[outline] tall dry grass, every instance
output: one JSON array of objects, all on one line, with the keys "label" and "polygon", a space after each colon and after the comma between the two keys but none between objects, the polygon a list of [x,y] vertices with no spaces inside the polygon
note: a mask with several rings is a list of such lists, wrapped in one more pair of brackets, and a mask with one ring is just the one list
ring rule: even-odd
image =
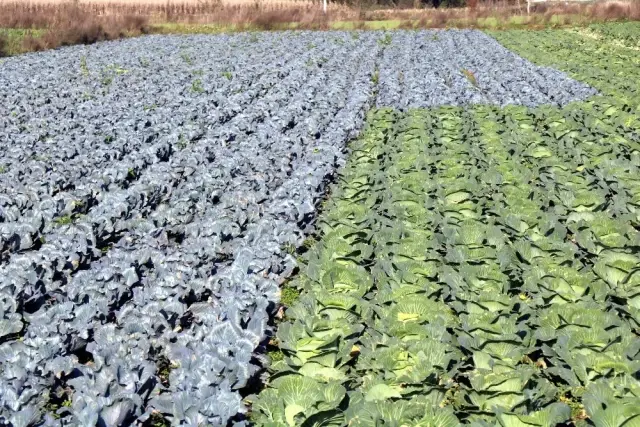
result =
[{"label": "tall dry grass", "polygon": [[[328,15],[320,15],[319,0],[130,0],[0,0],[0,27],[11,28],[44,28],[56,25],[80,14],[87,19],[92,17],[133,16],[144,18],[150,24],[172,22],[222,24],[263,23],[259,27],[266,27],[287,22],[352,21],[364,21],[393,19],[432,22],[438,25],[444,25],[448,22],[470,16],[481,18],[492,17],[503,20],[526,12],[526,0],[466,0],[467,8],[414,8],[415,5],[428,4],[429,0],[408,0],[404,2],[397,0],[332,0]],[[536,14],[548,14],[580,15],[586,18],[596,20],[640,19],[640,0],[598,2],[590,4],[555,3],[534,5],[532,11]],[[405,4],[412,7],[385,7],[387,4]]]},{"label": "tall dry grass", "polygon": [[[318,4],[306,0],[297,1],[253,0],[248,4],[228,4],[220,0],[131,0],[126,3],[122,0],[93,0],[73,1],[51,0],[0,0],[0,28],[45,29],[44,36],[25,38],[23,46],[24,51],[39,50],[80,43],[86,44],[146,33],[155,25],[163,23],[212,24],[228,27],[269,30],[286,28],[290,23],[297,23],[297,28],[326,29],[335,21],[350,21],[353,29],[365,28],[368,21],[400,20],[402,28],[483,27],[490,17],[498,28],[510,27],[513,16],[521,16],[526,13],[526,0],[465,0],[473,7],[459,8],[384,8],[371,3],[385,0],[353,0],[355,7],[332,3],[327,14],[323,14]],[[553,21],[555,26],[576,22],[575,16],[581,23],[618,20],[640,20],[640,0],[599,2],[590,4],[535,4],[532,15],[520,20],[520,26],[538,27],[547,26]],[[406,4],[421,5],[420,1],[409,0]],[[0,40],[0,48],[7,43]],[[395,0],[397,4],[405,4]]]},{"label": "tall dry grass", "polygon": [[640,20],[640,1],[637,0],[629,2],[615,2],[597,3],[591,7],[590,13],[593,17],[600,20],[618,20],[623,19],[636,20]]},{"label": "tall dry grass", "polygon": [[3,34],[0,33],[0,58],[7,56],[8,56],[9,52],[8,47],[8,41],[7,37]]},{"label": "tall dry grass", "polygon": [[[29,35],[23,41],[22,51],[36,51],[77,44],[91,44],[99,41],[110,40],[147,33],[149,29],[148,18],[143,15],[133,14],[110,14],[102,15],[75,3],[65,3],[56,5],[31,3],[3,2],[0,6],[0,28],[41,29],[45,32],[37,37]],[[4,45],[6,54],[6,38]]]},{"label": "tall dry grass", "polygon": [[[126,3],[116,0],[92,0],[79,2],[54,0],[23,1],[19,0],[0,0],[0,27],[11,28],[43,28],[55,24],[79,13],[101,17],[116,16],[137,16],[145,18],[149,23],[181,22],[186,23],[215,23],[228,24],[249,23],[255,20],[261,22],[270,18],[277,22],[297,22],[311,19],[321,11],[319,5],[310,1],[241,0],[242,4],[236,4],[236,0],[228,4],[220,0],[179,1],[167,0],[157,4],[154,0],[133,0]],[[334,19],[355,18],[354,10],[343,5],[329,4],[329,15]]]},{"label": "tall dry grass", "polygon": [[318,5],[308,1],[296,2],[282,2],[255,0],[249,4],[238,4],[228,5],[216,0],[203,0],[199,2],[181,2],[166,1],[162,3],[147,3],[147,0],[137,0],[127,3],[101,0],[93,2],[57,2],[53,0],[35,1],[0,0],[0,28],[51,28],[68,27],[71,21],[77,23],[81,21],[111,23],[119,27],[123,26],[119,17],[125,17],[128,24],[134,16],[143,20],[148,24],[172,23],[237,25],[244,24],[250,26],[254,25],[260,29],[270,29],[285,23],[318,23],[331,20],[357,19],[357,12],[352,8],[334,4],[330,5],[326,16]]}]

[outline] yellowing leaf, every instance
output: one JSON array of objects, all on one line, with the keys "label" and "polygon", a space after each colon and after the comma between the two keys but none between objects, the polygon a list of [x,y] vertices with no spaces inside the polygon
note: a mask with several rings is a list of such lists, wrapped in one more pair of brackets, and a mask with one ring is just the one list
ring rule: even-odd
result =
[{"label": "yellowing leaf", "polygon": [[296,425],[295,418],[296,415],[304,412],[305,408],[299,405],[295,404],[290,404],[285,407],[285,417],[287,422],[289,426],[294,426]]},{"label": "yellowing leaf", "polygon": [[370,402],[372,401],[385,400],[391,398],[402,398],[401,394],[395,389],[385,384],[377,384],[368,391],[365,396],[365,400]]}]

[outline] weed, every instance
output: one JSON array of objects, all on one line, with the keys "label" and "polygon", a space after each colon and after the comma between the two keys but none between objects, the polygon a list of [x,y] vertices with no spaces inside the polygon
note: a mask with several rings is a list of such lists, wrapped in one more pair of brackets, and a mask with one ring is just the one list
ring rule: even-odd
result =
[{"label": "weed", "polygon": [[162,385],[168,388],[169,384],[169,377],[172,370],[178,367],[178,365],[171,363],[165,356],[160,356],[157,363],[158,369],[158,376]]},{"label": "weed", "polygon": [[73,221],[73,216],[69,215],[64,215],[66,216],[58,217],[53,219],[53,224],[57,226],[70,225]]},{"label": "weed", "polygon": [[79,199],[75,199],[77,200],[72,201],[72,204],[74,208],[79,208],[81,209],[85,207],[86,205],[84,201]]},{"label": "weed", "polygon": [[472,85],[473,86],[477,88],[478,87],[478,83],[475,74],[471,71],[467,69],[462,69],[461,71],[463,74]]},{"label": "weed", "polygon": [[66,407],[68,408],[71,407],[72,403],[71,399],[67,398],[61,403],[59,403],[53,399],[51,399],[45,404],[44,408],[48,413],[52,415],[54,419],[60,419],[60,415],[57,413],[61,408]]},{"label": "weed", "polygon": [[1,33],[0,34],[0,57],[10,56],[9,55],[9,44],[8,37]]},{"label": "weed", "polygon": [[559,401],[564,403],[568,405],[571,409],[571,419],[575,421],[583,420],[587,418],[587,415],[584,406],[580,401],[580,395],[584,390],[579,387],[572,389],[567,389],[561,388],[558,393],[557,397]]},{"label": "weed", "polygon": [[232,71],[226,71],[222,73],[222,76],[228,79],[228,80],[232,80],[233,76],[231,72]]},{"label": "weed", "polygon": [[298,299],[301,293],[296,289],[289,287],[284,287],[281,292],[281,303],[285,306],[289,307],[293,305]]},{"label": "weed", "polygon": [[448,73],[446,73],[443,79],[444,79],[444,82],[447,87],[452,87],[452,78],[450,74]]},{"label": "weed", "polygon": [[2,165],[0,165],[0,174],[3,174],[7,172],[7,170],[6,166]]},{"label": "weed", "polygon": [[182,52],[180,56],[187,64],[191,65],[193,64],[193,60],[192,59],[187,52]]},{"label": "weed", "polygon": [[197,79],[192,82],[191,91],[195,93],[202,93],[205,91],[201,80],[199,79]]},{"label": "weed", "polygon": [[290,255],[295,255],[296,253],[296,249],[295,245],[291,244],[292,243],[288,243],[283,246],[283,248],[284,252]]},{"label": "weed", "polygon": [[379,70],[380,69],[376,68],[373,73],[371,79],[373,85],[377,86],[379,82]]},{"label": "weed", "polygon": [[105,87],[107,87],[113,83],[114,77],[110,74],[103,74],[101,80],[101,84]]},{"label": "weed", "polygon": [[391,34],[387,33],[385,33],[385,36],[377,41],[379,45],[384,46],[386,46],[391,45],[393,40]]},{"label": "weed", "polygon": [[188,143],[186,138],[185,138],[183,134],[180,134],[178,141],[176,144],[177,147],[181,150],[187,147]]},{"label": "weed", "polygon": [[309,236],[303,241],[302,246],[305,250],[309,250],[310,249],[317,243],[317,239],[315,237]]},{"label": "weed", "polygon": [[117,75],[121,75],[125,74],[129,72],[129,70],[122,68],[119,67],[115,65],[114,64],[111,68]]},{"label": "weed", "polygon": [[172,424],[159,412],[155,411],[153,412],[152,412],[149,418],[145,424],[143,425],[146,427],[168,427]]},{"label": "weed", "polygon": [[89,76],[89,70],[87,64],[87,60],[86,56],[82,56],[80,60],[80,67],[82,75],[86,77]]},{"label": "weed", "polygon": [[273,350],[266,352],[269,357],[272,363],[273,363],[284,360],[284,353],[279,349],[275,349],[277,350]]},{"label": "weed", "polygon": [[142,67],[148,67],[150,64],[149,60],[146,58],[141,57],[140,59],[139,57],[139,62]]}]

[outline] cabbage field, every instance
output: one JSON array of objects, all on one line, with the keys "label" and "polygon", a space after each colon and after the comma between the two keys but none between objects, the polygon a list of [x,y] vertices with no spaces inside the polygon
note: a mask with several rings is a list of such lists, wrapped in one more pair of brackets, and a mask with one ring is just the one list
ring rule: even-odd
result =
[{"label": "cabbage field", "polygon": [[359,426],[640,426],[640,51],[606,31],[601,38],[570,31],[482,33],[470,30],[371,32],[280,32],[209,36],[152,36],[7,58],[0,66],[0,382],[0,426],[161,426],[178,425]]}]

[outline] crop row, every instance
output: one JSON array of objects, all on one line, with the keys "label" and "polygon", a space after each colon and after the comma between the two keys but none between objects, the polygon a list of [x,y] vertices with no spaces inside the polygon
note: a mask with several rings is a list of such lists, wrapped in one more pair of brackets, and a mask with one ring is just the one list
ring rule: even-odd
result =
[{"label": "crop row", "polygon": [[[345,142],[359,133],[367,110],[377,102],[401,108],[432,103],[434,94],[443,94],[435,103],[562,104],[591,95],[594,90],[559,73],[524,61],[478,31],[439,32],[295,33],[243,34],[230,36],[150,37],[64,49],[9,59],[0,68],[0,264],[0,421],[14,426],[121,425],[149,422],[217,425],[245,422],[244,388],[255,383],[264,362],[265,342],[271,331],[270,321],[279,311],[280,286],[297,268],[291,250],[301,246],[314,225],[316,209],[338,166],[345,163]],[[445,65],[424,74],[419,69],[436,60]]]},{"label": "crop row", "polygon": [[523,107],[414,110],[404,114],[384,109],[373,113],[364,135],[354,144],[351,162],[342,172],[341,182],[321,221],[321,239],[307,255],[303,274],[293,283],[303,294],[289,309],[275,336],[283,360],[274,359],[267,388],[253,399],[253,417],[259,425],[296,425],[306,423],[345,425],[458,425],[549,426],[570,422],[580,425],[630,425],[640,416],[638,371],[640,367],[640,291],[638,146],[612,118],[574,104],[562,109],[547,106],[529,110]]},{"label": "crop row", "polygon": [[[601,109],[604,115],[618,117],[620,126],[629,127],[637,133],[637,113],[640,102],[640,85],[639,72],[640,56],[638,50],[617,46],[602,40],[597,40],[571,32],[544,31],[538,32],[511,31],[507,32],[497,32],[492,34],[500,43],[528,60],[540,65],[556,68],[581,81],[599,90],[602,96],[590,100],[587,104]],[[609,107],[615,108],[607,113]]]},{"label": "crop row", "polygon": [[607,43],[621,44],[629,47],[636,48],[640,48],[640,24],[636,21],[628,21],[630,22],[608,23],[598,23],[590,25],[588,28],[596,33],[596,37],[603,37]]},{"label": "crop row", "polygon": [[433,31],[393,32],[380,40],[389,44],[381,59],[379,93],[377,103],[378,107],[413,108],[425,108],[447,105],[461,106],[471,104],[509,105],[514,104],[532,106],[543,104],[562,105],[594,95],[595,90],[584,84],[568,78],[564,73],[551,68],[537,66],[508,50],[486,34],[473,30]]},{"label": "crop row", "polygon": [[[258,369],[260,362],[252,358],[263,337],[278,298],[278,283],[293,271],[294,263],[283,248],[298,245],[326,184],[343,155],[343,144],[360,126],[372,98],[371,77],[379,48],[346,40],[339,48],[329,44],[295,56],[295,49],[280,52],[284,59],[266,58],[282,68],[270,72],[270,85],[249,87],[234,77],[218,76],[235,91],[243,91],[244,105],[231,97],[216,110],[204,109],[218,97],[215,87],[208,97],[184,87],[174,100],[186,110],[183,119],[199,131],[194,139],[168,141],[168,156],[151,161],[129,175],[126,185],[97,188],[96,202],[81,215],[70,215],[69,221],[56,221],[56,216],[41,230],[40,245],[25,252],[17,250],[9,254],[2,268],[2,377],[0,381],[1,416],[13,425],[120,425],[147,419],[154,411],[176,422],[222,424],[244,411],[238,391]],[[166,126],[160,119],[169,119],[171,133],[182,128],[170,120],[175,106],[155,113],[158,127]],[[114,98],[127,97],[131,81],[109,88]],[[174,70],[178,79],[190,75],[192,64],[180,57],[184,69]],[[135,162],[147,154],[145,150],[131,150]],[[122,54],[126,52],[121,45],[107,45]],[[145,75],[142,70],[133,79],[138,85]],[[197,48],[206,60],[206,44]],[[309,42],[301,37],[301,47]]]},{"label": "crop row", "polygon": [[[59,222],[67,221],[74,215],[84,214],[101,203],[112,204],[111,194],[127,190],[147,168],[158,168],[176,153],[180,156],[181,149],[203,138],[205,132],[212,126],[226,124],[242,111],[231,131],[245,127],[268,112],[264,103],[289,96],[290,87],[299,87],[307,76],[301,69],[305,61],[315,55],[329,55],[328,49],[309,52],[302,49],[270,49],[255,47],[273,65],[270,71],[250,61],[247,53],[219,60],[227,46],[214,44],[212,51],[194,51],[176,40],[156,49],[152,40],[145,54],[156,59],[118,57],[117,52],[123,46],[112,44],[74,54],[62,50],[46,59],[58,65],[57,72],[34,84],[28,78],[28,74],[19,69],[13,72],[22,78],[6,85],[7,122],[5,139],[14,142],[4,154],[2,183],[5,200],[3,204],[3,250],[14,251],[27,249]],[[194,90],[192,81],[206,81],[201,92]],[[105,55],[117,61],[107,65],[97,55]],[[103,73],[112,74],[116,81],[104,82]],[[68,80],[66,87],[60,88],[58,79]],[[140,91],[123,90],[128,86],[140,87]],[[69,112],[69,102],[80,104]],[[233,134],[215,136],[233,139]],[[222,70],[232,73],[226,78]],[[154,179],[153,169],[148,176]],[[168,63],[158,63],[159,58]],[[210,60],[215,66],[207,66]]]},{"label": "crop row", "polygon": [[[0,256],[5,259],[13,252],[28,250],[42,243],[58,224],[100,209],[100,205],[120,205],[120,211],[131,208],[119,196],[143,175],[153,178],[156,170],[175,155],[179,158],[184,147],[203,138],[212,127],[224,127],[216,137],[233,141],[238,133],[271,114],[274,106],[267,103],[288,96],[293,88],[300,86],[310,71],[332,58],[345,42],[345,35],[329,36],[316,46],[314,37],[287,34],[276,40],[253,39],[248,36],[209,38],[171,39],[170,43],[157,38],[104,44],[93,48],[73,48],[6,64],[1,80],[3,89],[3,132],[0,139],[7,148],[0,155],[0,221]],[[482,33],[471,31],[449,32],[400,32],[384,36],[373,32],[351,40],[370,49],[383,51],[373,83],[379,83],[378,104],[401,107],[485,103],[534,105],[550,102],[562,105],[593,94],[593,90],[553,70],[537,67],[519,58]],[[101,227],[110,230],[120,215],[112,216],[109,208],[101,216]],[[45,62],[49,74],[33,79],[31,69],[44,67]],[[142,51],[133,56],[122,56],[123,46]],[[265,62],[253,62],[247,46]],[[97,241],[108,239],[97,234]]]}]

